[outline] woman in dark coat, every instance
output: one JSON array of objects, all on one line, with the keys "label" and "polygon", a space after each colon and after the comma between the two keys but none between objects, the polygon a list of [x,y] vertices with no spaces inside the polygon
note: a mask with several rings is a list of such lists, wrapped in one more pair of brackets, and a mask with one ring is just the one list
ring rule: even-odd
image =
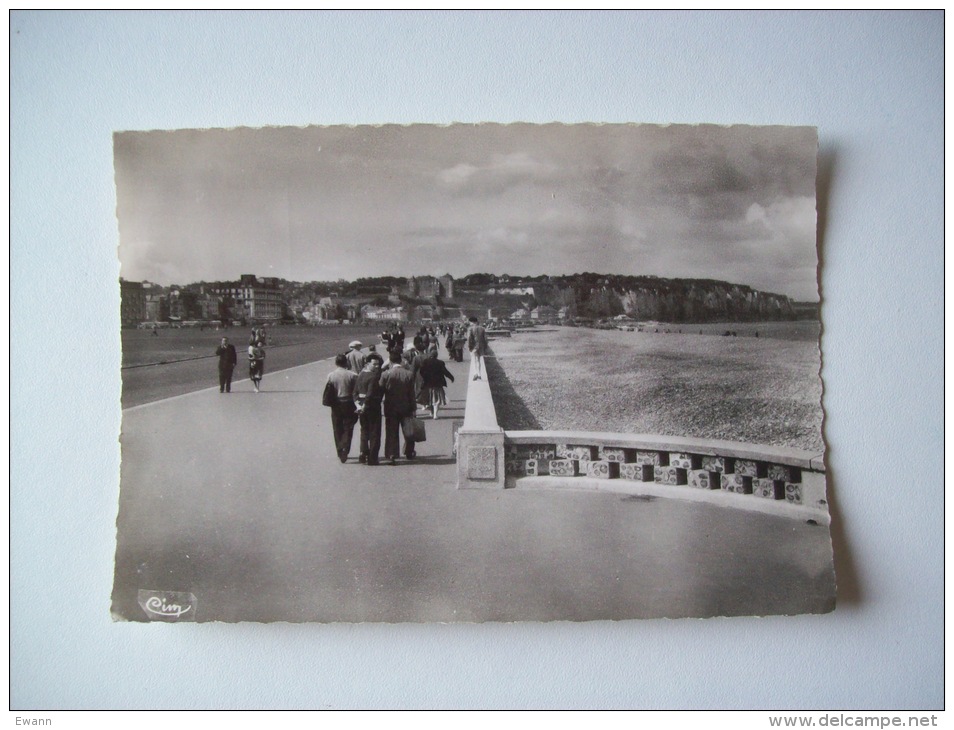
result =
[{"label": "woman in dark coat", "polygon": [[420,373],[423,382],[420,401],[426,401],[433,415],[433,419],[437,419],[439,407],[447,404],[445,389],[448,377],[452,383],[455,379],[446,367],[445,363],[438,358],[437,350],[431,350],[427,358],[421,366]]}]

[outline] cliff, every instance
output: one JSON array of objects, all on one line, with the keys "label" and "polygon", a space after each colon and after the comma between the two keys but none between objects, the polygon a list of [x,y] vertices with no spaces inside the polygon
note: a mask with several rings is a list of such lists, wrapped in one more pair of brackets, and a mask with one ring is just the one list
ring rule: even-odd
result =
[{"label": "cliff", "polygon": [[572,290],[577,316],[599,318],[625,314],[634,318],[674,322],[696,323],[724,321],[764,321],[796,319],[797,312],[788,296],[759,291],[748,286],[713,280],[683,279],[667,279],[655,277],[605,276],[583,274],[564,278],[557,283]]}]

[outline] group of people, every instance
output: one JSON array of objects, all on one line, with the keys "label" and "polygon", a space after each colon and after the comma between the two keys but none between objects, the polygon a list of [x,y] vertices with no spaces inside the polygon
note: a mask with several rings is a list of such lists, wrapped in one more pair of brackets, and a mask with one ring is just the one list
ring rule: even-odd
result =
[{"label": "group of people", "polygon": [[445,346],[449,353],[450,358],[457,362],[463,362],[463,349],[468,339],[468,328],[461,324],[453,324],[446,327],[446,331]]},{"label": "group of people", "polygon": [[[256,393],[260,392],[260,384],[264,374],[265,356],[265,345],[267,341],[267,334],[264,327],[253,329],[249,339],[247,354],[249,367],[249,376]],[[237,363],[237,352],[235,346],[231,344],[229,338],[223,337],[215,353],[218,357],[219,388],[221,393],[230,393],[233,374]]]},{"label": "group of people", "polygon": [[[463,360],[462,350],[465,342],[476,362],[474,380],[481,378],[483,357],[487,347],[485,330],[473,316],[468,327],[460,324],[421,328],[413,337],[411,346],[405,347],[404,329],[400,324],[382,333],[380,343],[387,356],[380,355],[375,344],[370,345],[366,354],[360,341],[351,341],[348,352],[335,356],[335,370],[328,375],[322,402],[330,408],[336,449],[340,462],[345,463],[350,455],[355,425],[360,424],[359,462],[371,465],[379,464],[383,419],[384,443],[384,458],[394,465],[401,452],[401,436],[404,441],[403,456],[412,461],[416,456],[415,421],[419,408],[437,420],[440,408],[447,405],[446,386],[455,379],[439,356],[439,343],[442,337],[450,357],[459,362]],[[249,377],[256,393],[260,392],[265,363],[266,329],[253,327],[248,344]],[[237,364],[237,350],[224,336],[217,350],[220,393],[230,393],[234,370]]]},{"label": "group of people", "polygon": [[[408,461],[416,458],[415,420],[420,408],[437,420],[440,408],[447,405],[446,390],[448,380],[453,383],[455,378],[439,355],[440,336],[455,337],[459,330],[453,326],[422,327],[413,338],[411,346],[405,348],[403,327],[398,326],[382,333],[381,344],[387,355],[387,362],[377,351],[376,345],[371,345],[367,354],[363,353],[363,344],[356,340],[350,343],[348,352],[336,356],[334,371],[328,374],[322,403],[330,407],[335,444],[339,460],[344,464],[350,455],[355,425],[360,424],[359,463],[378,465],[381,445],[382,415],[384,423],[384,458],[393,466],[401,453],[401,436],[404,441],[403,455]],[[476,378],[480,377],[480,362],[486,349],[486,333],[473,317],[468,335],[463,338],[478,361]]]}]

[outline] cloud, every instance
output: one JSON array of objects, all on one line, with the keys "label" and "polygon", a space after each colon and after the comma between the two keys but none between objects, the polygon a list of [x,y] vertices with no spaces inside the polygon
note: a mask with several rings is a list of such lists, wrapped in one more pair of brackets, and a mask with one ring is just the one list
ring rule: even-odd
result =
[{"label": "cloud", "polygon": [[747,284],[763,290],[788,294],[796,298],[809,300],[817,297],[815,237],[816,218],[814,198],[801,196],[778,197],[769,204],[750,202],[743,213],[733,220],[695,220],[673,234],[681,242],[672,249],[683,253],[681,263],[677,257],[670,260],[669,265],[693,272],[693,276],[722,279]]},{"label": "cloud", "polygon": [[807,197],[786,197],[772,202],[767,208],[753,202],[746,212],[745,221],[749,225],[758,224],[764,228],[768,238],[787,241],[793,244],[801,243],[809,239],[814,240],[817,225],[815,199]]},{"label": "cloud", "polygon": [[446,186],[453,189],[458,189],[466,184],[469,179],[477,172],[479,168],[465,163],[461,163],[451,168],[441,171],[438,175],[438,179]]},{"label": "cloud", "polygon": [[467,163],[460,163],[449,168],[442,169],[437,175],[438,183],[446,190],[456,195],[468,195],[479,196],[499,194],[515,186],[526,183],[541,182],[552,178],[557,173],[557,167],[549,163],[542,162],[523,152],[517,152],[508,154],[494,154],[486,164],[478,166]]},{"label": "cloud", "polygon": [[791,294],[816,288],[814,185],[817,136],[811,128],[620,125],[456,125],[449,127],[344,127],[121,134],[116,141],[117,204],[124,276],[183,282],[271,271],[304,280],[371,275],[486,271],[560,274],[583,270],[722,278]]}]

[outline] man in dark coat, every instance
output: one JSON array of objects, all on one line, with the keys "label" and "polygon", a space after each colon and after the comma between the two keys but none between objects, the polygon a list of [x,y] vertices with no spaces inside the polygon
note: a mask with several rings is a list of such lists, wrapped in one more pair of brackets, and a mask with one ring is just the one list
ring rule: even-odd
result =
[{"label": "man in dark coat", "polygon": [[[415,377],[411,370],[403,364],[400,355],[395,352],[390,355],[391,368],[381,375],[380,383],[384,398],[385,436],[384,454],[393,466],[399,453],[399,436],[401,429],[401,422],[404,418],[413,417],[416,411],[415,392]],[[404,455],[409,460],[415,458],[415,441],[405,437]]]},{"label": "man in dark coat", "polygon": [[235,347],[230,343],[228,338],[222,338],[220,346],[216,349],[216,354],[219,358],[218,365],[220,393],[224,392],[229,393],[231,389],[231,384],[233,372],[237,362],[237,355]]},{"label": "man in dark coat", "polygon": [[380,449],[382,428],[382,405],[383,393],[379,382],[381,373],[382,358],[375,352],[369,355],[365,367],[358,375],[354,387],[354,399],[360,423],[360,451],[359,462],[377,466]]}]

